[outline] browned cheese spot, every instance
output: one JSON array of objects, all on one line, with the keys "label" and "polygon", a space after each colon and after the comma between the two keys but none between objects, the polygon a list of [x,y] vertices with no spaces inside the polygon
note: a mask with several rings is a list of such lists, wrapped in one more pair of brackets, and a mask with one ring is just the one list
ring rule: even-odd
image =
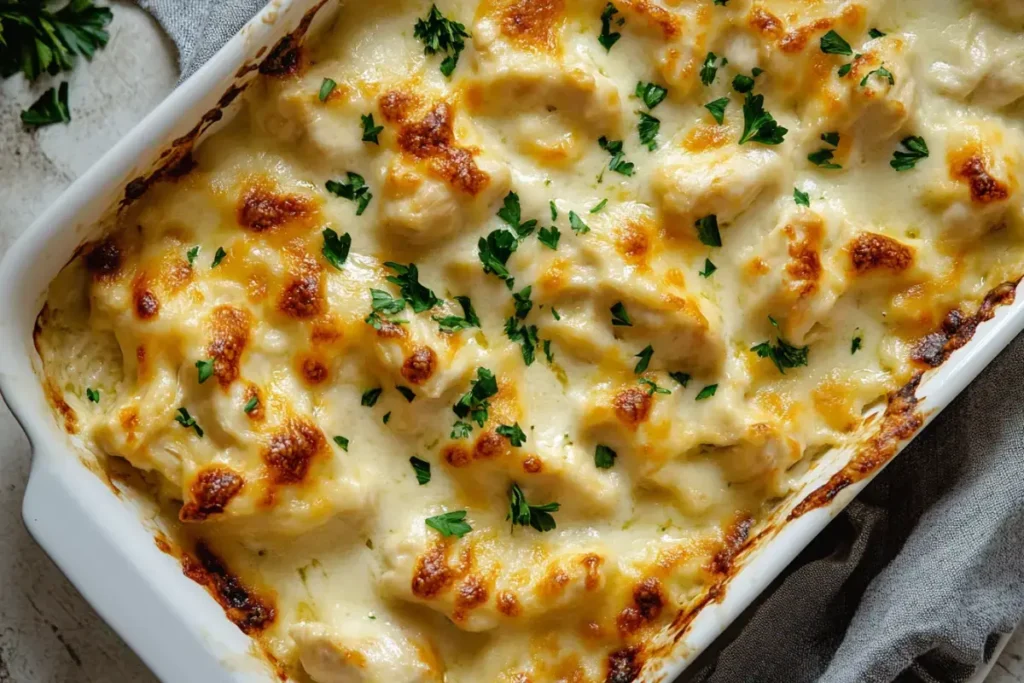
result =
[{"label": "browned cheese spot", "polygon": [[537,455],[528,455],[523,461],[522,466],[525,473],[532,474],[536,474],[541,472],[543,468],[543,462]]},{"label": "browned cheese spot", "polygon": [[474,459],[483,460],[489,460],[504,455],[509,452],[509,445],[505,438],[492,431],[488,430],[480,433],[477,438],[474,445],[473,454]]},{"label": "browned cheese spot", "polygon": [[184,522],[196,522],[206,520],[210,515],[223,513],[226,506],[242,489],[245,483],[241,476],[229,468],[222,466],[213,466],[200,471],[191,485],[190,490],[193,500],[183,505],[179,513],[179,519]]},{"label": "browned cheese spot", "polygon": [[501,16],[501,33],[522,48],[554,53],[558,46],[558,33],[565,10],[564,0],[516,0],[503,9]]},{"label": "browned cheese spot", "polygon": [[991,319],[998,307],[1012,303],[1015,298],[1016,282],[1006,282],[996,287],[986,296],[975,315],[969,316],[958,309],[953,309],[945,316],[940,330],[926,336],[918,342],[912,354],[912,358],[931,367],[938,367],[956,350],[964,346],[972,337],[980,324]]},{"label": "browned cheese spot", "polygon": [[671,12],[649,0],[626,0],[624,4],[646,21],[650,25],[659,30],[665,40],[669,40],[679,36],[682,30],[681,22]]},{"label": "browned cheese spot", "polygon": [[485,603],[488,598],[488,589],[482,580],[477,575],[468,575],[456,588],[455,608],[453,612],[453,620],[457,622],[462,621],[466,618],[468,612]]},{"label": "browned cheese spot", "polygon": [[855,272],[861,274],[874,270],[885,269],[898,273],[907,269],[912,265],[914,256],[911,248],[887,236],[874,233],[865,232],[858,235],[848,246],[852,265]]},{"label": "browned cheese spot", "polygon": [[376,334],[379,338],[386,339],[398,339],[406,337],[406,330],[401,326],[403,325],[386,320],[381,320],[380,324],[380,328],[376,330]]},{"label": "browned cheese spot", "polygon": [[652,622],[659,617],[666,602],[663,588],[659,580],[654,577],[648,577],[640,582],[634,587],[633,596],[633,605],[627,607],[617,616],[617,625],[621,634],[626,635],[634,633],[645,624]]},{"label": "browned cheese spot", "polygon": [[73,408],[68,404],[64,398],[63,394],[51,380],[48,380],[46,384],[46,394],[54,408],[63,418],[65,431],[71,434],[75,434],[78,430],[77,415]]},{"label": "browned cheese spot", "polygon": [[639,264],[645,261],[650,249],[650,238],[644,226],[633,221],[627,221],[625,225],[616,231],[615,235],[617,251],[630,263]]},{"label": "browned cheese spot", "polygon": [[749,21],[750,26],[767,37],[778,38],[782,33],[783,28],[782,23],[778,18],[766,10],[759,6],[755,6],[750,12]]},{"label": "browned cheese spot", "polygon": [[316,385],[322,383],[327,380],[329,376],[329,372],[327,367],[320,359],[308,356],[304,356],[299,358],[300,373],[305,382],[310,385]]},{"label": "browned cheese spot", "polygon": [[601,578],[600,569],[605,560],[599,555],[592,553],[588,553],[580,560],[585,570],[585,588],[589,591],[594,591],[599,587]]},{"label": "browned cheese spot", "polygon": [[429,599],[434,597],[447,589],[454,580],[455,576],[447,561],[448,551],[448,545],[442,541],[432,546],[421,556],[417,560],[412,579],[411,588],[414,595],[423,599]]},{"label": "browned cheese spot", "polygon": [[309,198],[294,194],[281,194],[276,192],[266,183],[257,182],[246,187],[240,196],[236,213],[239,224],[248,229],[258,233],[285,225],[293,220],[307,216],[314,211],[314,204]]},{"label": "browned cheese spot", "polygon": [[450,444],[444,448],[442,455],[444,459],[450,466],[458,468],[467,466],[470,462],[471,458],[470,453],[462,446],[458,444]]},{"label": "browned cheese spot", "polygon": [[982,204],[1005,200],[1009,195],[1008,187],[989,173],[986,167],[985,160],[981,156],[973,155],[952,169],[953,177],[959,179],[967,181],[970,187],[972,201]]},{"label": "browned cheese spot", "polygon": [[723,575],[729,572],[735,559],[744,546],[748,538],[754,522],[753,518],[748,515],[742,515],[727,529],[722,548],[714,555],[710,562],[710,570],[714,573]]},{"label": "browned cheese spot", "polygon": [[510,617],[515,617],[521,614],[522,609],[519,601],[515,594],[510,591],[498,591],[496,598],[497,608],[501,614]]},{"label": "browned cheese spot", "polygon": [[647,419],[651,407],[652,399],[648,393],[640,388],[632,387],[621,391],[616,395],[613,401],[616,416],[624,424],[634,428]]},{"label": "browned cheese spot", "polygon": [[279,300],[278,307],[284,314],[297,319],[309,319],[322,313],[326,308],[326,302],[320,272],[314,269],[308,269],[302,268],[292,275]]},{"label": "browned cheese spot", "polygon": [[829,18],[821,18],[810,23],[796,28],[783,35],[779,41],[779,47],[783,52],[790,53],[794,53],[803,51],[812,36],[826,31],[831,28],[833,24],[833,20]]},{"label": "browned cheese spot", "polygon": [[214,362],[214,373],[222,387],[228,387],[238,377],[242,355],[250,337],[251,315],[248,311],[228,305],[216,306],[211,313],[210,325],[212,329],[212,340],[208,346],[208,351]]},{"label": "browned cheese spot", "polygon": [[133,299],[135,315],[141,320],[149,320],[157,316],[160,307],[160,303],[156,296],[147,286],[144,278],[137,278],[133,285]]},{"label": "browned cheese spot", "polygon": [[421,105],[421,101],[418,95],[412,92],[393,90],[382,95],[379,101],[380,110],[384,119],[390,123],[405,123]]},{"label": "browned cheese spot", "polygon": [[202,541],[196,545],[195,554],[182,554],[182,570],[186,576],[207,589],[224,609],[229,619],[248,635],[258,634],[272,624],[276,616],[276,612],[272,602],[259,596],[238,577],[232,574],[226,565]]},{"label": "browned cheese spot", "polygon": [[306,478],[313,459],[323,451],[326,441],[320,429],[303,419],[292,417],[273,435],[263,454],[263,459],[269,470],[273,481],[278,484],[293,484],[302,482]]},{"label": "browned cheese spot", "polygon": [[634,645],[611,652],[608,657],[608,668],[605,683],[631,683],[636,680],[642,671],[643,663],[641,658],[642,650],[639,645]]},{"label": "browned cheese spot", "polygon": [[256,385],[249,384],[246,388],[243,405],[246,405],[251,399],[256,398],[257,402],[256,407],[251,410],[246,414],[249,419],[259,421],[263,420],[265,416],[264,403],[264,399],[260,390]]},{"label": "browned cheese spot", "polygon": [[421,385],[432,377],[436,368],[437,360],[435,352],[429,346],[419,346],[404,360],[401,370],[402,376],[412,384]]},{"label": "browned cheese spot", "polygon": [[113,237],[108,237],[93,245],[85,256],[85,264],[87,269],[96,280],[106,280],[115,279],[120,273],[123,262],[123,256],[122,251]]}]

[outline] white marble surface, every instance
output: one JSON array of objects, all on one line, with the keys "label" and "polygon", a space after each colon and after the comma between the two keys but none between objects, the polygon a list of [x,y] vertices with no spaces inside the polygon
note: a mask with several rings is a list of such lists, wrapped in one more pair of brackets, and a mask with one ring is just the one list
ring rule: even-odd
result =
[{"label": "white marble surface", "polygon": [[[173,48],[150,19],[128,3],[115,3],[110,45],[88,65],[82,65],[69,75],[72,123],[27,133],[17,115],[51,84],[44,79],[30,88],[19,76],[0,83],[0,256],[50,202],[170,91],[177,78]],[[155,683],[155,679],[140,661],[100,619],[29,537],[21,521],[20,508],[30,462],[29,444],[4,404],[0,403],[0,639],[0,683]],[[1016,634],[989,675],[988,683],[1024,683],[1024,634]]]}]

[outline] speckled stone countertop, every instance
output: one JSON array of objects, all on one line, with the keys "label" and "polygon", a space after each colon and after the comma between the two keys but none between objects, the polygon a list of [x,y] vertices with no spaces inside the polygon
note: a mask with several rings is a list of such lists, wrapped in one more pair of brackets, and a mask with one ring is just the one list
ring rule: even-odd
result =
[{"label": "speckled stone countertop", "polygon": [[[44,78],[30,88],[20,76],[0,83],[0,256],[50,202],[156,105],[173,87],[177,79],[173,48],[151,20],[131,4],[115,3],[110,44],[88,64],[82,63],[69,75],[72,122],[28,133],[20,123],[19,113],[50,85]],[[0,683],[155,683],[156,679],[118,637],[101,620],[28,535],[22,523],[20,509],[30,465],[29,443],[4,404],[0,402],[0,651]],[[1018,633],[1010,642],[987,679],[988,683],[1024,683],[1024,634]]]}]

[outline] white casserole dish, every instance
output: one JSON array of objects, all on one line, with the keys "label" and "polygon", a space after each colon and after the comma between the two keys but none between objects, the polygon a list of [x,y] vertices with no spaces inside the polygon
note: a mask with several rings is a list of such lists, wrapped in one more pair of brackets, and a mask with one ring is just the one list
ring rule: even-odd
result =
[{"label": "white casserole dish", "polygon": [[[130,180],[159,167],[162,153],[205,118],[216,129],[219,117],[208,117],[231,87],[258,76],[251,67],[313,10],[324,20],[340,0],[275,0],[240,31],[207,65],[174,92],[160,106],[63,194],[12,247],[0,266],[0,390],[31,440],[34,457],[24,505],[24,518],[29,531],[89,601],[162,680],[168,683],[227,683],[278,680],[250,639],[225,617],[222,609],[202,588],[184,576],[177,561],[154,544],[154,525],[128,495],[118,495],[75,455],[76,445],[56,422],[40,381],[41,366],[33,345],[33,328],[50,282],[83,242],[96,237],[105,217],[115,210]],[[693,617],[682,617],[651,646],[659,655],[648,660],[638,681],[669,681],[714,640],[881,469],[838,491],[830,502],[786,522],[790,512],[853,458],[856,449],[830,452],[816,464],[771,521],[770,528],[742,551],[732,572]],[[917,408],[926,423],[946,406],[1024,327],[1024,312],[1019,302],[997,308],[993,319],[981,325],[973,339],[923,380],[917,391]],[[882,421],[877,419],[862,437],[867,441]]]}]

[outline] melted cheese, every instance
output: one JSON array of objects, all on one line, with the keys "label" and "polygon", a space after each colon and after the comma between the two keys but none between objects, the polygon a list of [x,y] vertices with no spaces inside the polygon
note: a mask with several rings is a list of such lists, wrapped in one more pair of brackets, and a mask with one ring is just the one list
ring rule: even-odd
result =
[{"label": "melted cheese", "polygon": [[[632,680],[629,666],[607,655],[646,641],[722,571],[722,560],[787,493],[819,453],[851,442],[865,412],[916,371],[911,349],[955,308],[970,312],[991,288],[1024,272],[1022,21],[1018,2],[732,0],[728,3],[619,1],[608,28],[622,36],[608,51],[598,41],[605,2],[585,0],[451,0],[442,9],[472,33],[450,80],[412,33],[430,7],[417,0],[346,4],[331,27],[308,44],[298,74],[263,77],[250,87],[233,122],[198,147],[188,175],[154,186],[57,277],[40,320],[39,347],[55,403],[92,448],[150,473],[186,531],[216,549],[233,570],[274,596],[277,617],[261,638],[284,666],[320,682]],[[403,312],[370,326],[373,289],[402,298],[389,263],[411,264],[440,301],[433,310]],[[538,221],[507,260],[508,283],[482,266],[479,242],[508,226],[497,214],[512,192],[521,204],[521,222]],[[754,90],[787,133],[783,144],[738,143],[744,127],[743,98],[729,84],[757,68]],[[515,482],[533,504],[559,502],[553,531],[509,526],[507,495]],[[484,367],[498,384],[479,425],[452,412]],[[807,365],[781,369],[751,349],[780,338],[807,351]],[[902,138],[922,136],[931,154],[904,173],[889,167]],[[325,187],[358,173],[374,196],[364,210]],[[442,538],[424,519],[463,509],[472,532]],[[339,270],[323,254],[325,227],[351,236],[351,252]],[[436,319],[462,315],[461,296],[470,297],[481,326],[445,332]],[[666,100],[649,111],[635,93],[638,80],[667,87]],[[622,142],[633,175],[617,174],[600,138]],[[824,54],[819,39],[833,29],[849,41],[856,56]],[[653,151],[637,139],[640,110],[661,120]],[[715,215],[723,245],[702,244],[695,223]],[[718,55],[717,77],[707,86],[700,75],[708,51]],[[384,127],[377,144],[364,141],[360,115]],[[430,462],[432,479],[418,485],[410,456]],[[530,364],[508,326],[538,343]],[[513,295],[528,287],[532,308],[517,319]],[[806,158],[823,148],[841,168],[819,168]],[[729,102],[719,124],[702,105],[723,97]],[[515,423],[526,433],[521,446],[497,431]],[[561,232],[554,250],[536,236],[553,225]],[[599,446],[616,452],[612,467],[595,466]],[[325,102],[317,96],[325,77],[338,84]],[[613,325],[613,309],[622,306],[632,325]],[[809,207],[794,202],[794,188],[808,195]],[[570,212],[590,230],[572,230]]]}]

